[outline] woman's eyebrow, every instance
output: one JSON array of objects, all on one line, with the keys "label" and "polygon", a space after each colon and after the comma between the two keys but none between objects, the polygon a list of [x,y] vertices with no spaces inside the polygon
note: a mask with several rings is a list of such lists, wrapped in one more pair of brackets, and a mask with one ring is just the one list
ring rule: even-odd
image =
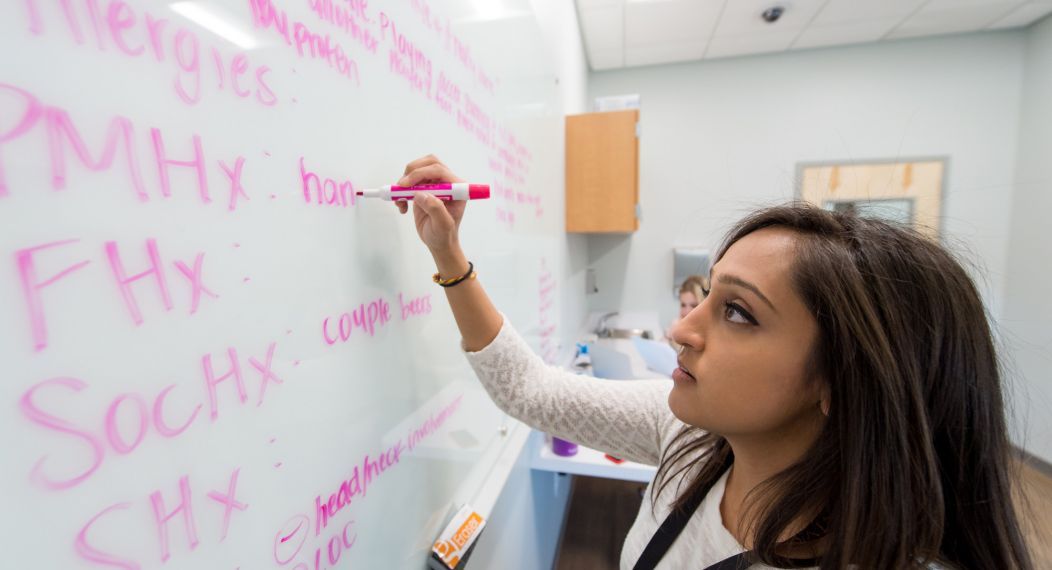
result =
[{"label": "woman's eyebrow", "polygon": [[719,274],[717,280],[722,283],[730,285],[736,285],[747,289],[754,293],[763,301],[777,314],[778,312],[775,306],[760,290],[756,285],[737,276],[729,274]]}]

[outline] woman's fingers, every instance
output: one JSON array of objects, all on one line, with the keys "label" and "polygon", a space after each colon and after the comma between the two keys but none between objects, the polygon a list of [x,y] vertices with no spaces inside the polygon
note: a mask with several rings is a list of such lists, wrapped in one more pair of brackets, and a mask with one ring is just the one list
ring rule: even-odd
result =
[{"label": "woman's fingers", "polygon": [[443,204],[450,215],[455,224],[459,224],[464,214],[467,203],[466,199],[465,200],[450,201]]},{"label": "woman's fingers", "polygon": [[412,171],[424,166],[438,163],[441,164],[438,158],[431,154],[425,156],[412,161],[405,166],[404,174],[408,174]]},{"label": "woman's fingers", "polygon": [[[405,167],[404,176],[397,182],[398,186],[406,187],[420,184],[450,182],[464,182],[459,178],[433,154],[425,156],[412,161]],[[420,208],[418,213],[435,219],[435,221],[444,225],[450,223],[455,226],[463,214],[464,204],[455,203],[445,204],[437,199],[427,200],[425,205],[418,196],[414,201]],[[401,213],[406,213],[409,207],[406,202],[396,202],[396,206]]]},{"label": "woman's fingers", "polygon": [[[412,161],[405,166],[403,179],[399,180],[399,185],[409,186],[418,182],[405,182],[405,176],[411,172],[426,166],[441,164],[437,157],[431,154],[425,156]],[[409,207],[407,201],[395,201],[395,205],[401,214],[407,214]]]},{"label": "woman's fingers", "polygon": [[461,182],[445,165],[436,162],[431,164],[421,166],[409,172],[398,181],[397,185],[405,187],[428,182]]},{"label": "woman's fingers", "polygon": [[433,221],[444,226],[452,226],[452,219],[441,200],[425,193],[421,193],[414,197],[414,201],[415,207],[421,208]]}]

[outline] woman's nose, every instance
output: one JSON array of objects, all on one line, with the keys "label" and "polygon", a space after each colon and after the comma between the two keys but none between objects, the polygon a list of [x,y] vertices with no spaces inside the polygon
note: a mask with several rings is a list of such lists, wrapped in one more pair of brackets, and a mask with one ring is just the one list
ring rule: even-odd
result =
[{"label": "woman's nose", "polygon": [[686,316],[675,323],[670,330],[670,338],[678,344],[691,347],[696,350],[701,350],[704,343],[702,331],[703,331],[704,323],[703,307],[699,305],[700,306],[690,311]]}]

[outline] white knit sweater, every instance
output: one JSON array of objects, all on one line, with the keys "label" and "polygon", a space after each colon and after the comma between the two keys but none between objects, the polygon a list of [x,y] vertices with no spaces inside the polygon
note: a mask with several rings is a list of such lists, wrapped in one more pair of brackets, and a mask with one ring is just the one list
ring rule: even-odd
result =
[{"label": "white knit sweater", "polygon": [[[667,380],[614,381],[591,378],[546,365],[530,348],[505,319],[498,336],[481,351],[465,354],[488,393],[499,408],[528,425],[561,438],[623,458],[654,466],[671,439],[684,424],[671,413],[666,400],[673,384]],[[726,473],[714,486],[659,564],[658,569],[701,569],[745,550],[723,525],[719,509],[725,487]],[[651,500],[651,490],[648,484],[641,508],[623,546],[620,566],[624,569],[631,569],[669,511],[681,478],[672,479],[655,506]],[[766,569],[770,567],[758,564],[752,568]]]}]

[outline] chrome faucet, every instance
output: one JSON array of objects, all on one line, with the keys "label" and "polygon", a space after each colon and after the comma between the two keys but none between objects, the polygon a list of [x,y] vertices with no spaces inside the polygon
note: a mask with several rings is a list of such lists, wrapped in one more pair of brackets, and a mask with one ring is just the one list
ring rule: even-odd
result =
[{"label": "chrome faucet", "polygon": [[606,322],[612,317],[617,315],[620,313],[616,312],[611,312],[604,315],[600,318],[595,333],[600,338],[608,338],[611,336],[611,332]]}]

